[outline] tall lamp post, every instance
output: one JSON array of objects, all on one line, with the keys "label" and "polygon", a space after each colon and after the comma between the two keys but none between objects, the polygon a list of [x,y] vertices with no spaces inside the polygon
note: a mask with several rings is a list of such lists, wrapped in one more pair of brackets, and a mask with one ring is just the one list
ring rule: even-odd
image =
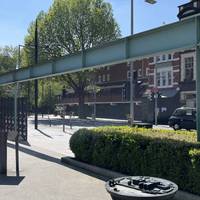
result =
[{"label": "tall lamp post", "polygon": [[[134,67],[134,61],[132,61],[130,65],[130,122],[132,126],[134,122],[134,98],[135,94],[134,89],[135,87],[134,82],[133,78],[134,79],[133,75]],[[135,34],[134,33],[134,0],[131,0],[131,35]],[[156,0],[145,0],[145,2],[151,4],[155,4],[156,2]]]},{"label": "tall lamp post", "polygon": [[[36,80],[38,79],[34,80],[35,96],[35,129],[38,129],[38,80]],[[36,18],[35,31],[35,45],[34,43],[35,49],[35,65],[39,64],[38,63],[38,31],[37,20]]]}]

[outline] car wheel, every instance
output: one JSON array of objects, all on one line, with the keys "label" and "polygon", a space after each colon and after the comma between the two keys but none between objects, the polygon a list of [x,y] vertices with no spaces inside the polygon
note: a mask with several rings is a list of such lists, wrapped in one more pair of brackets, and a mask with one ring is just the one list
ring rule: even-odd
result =
[{"label": "car wheel", "polygon": [[179,124],[174,124],[174,126],[173,127],[175,131],[178,130],[182,129],[181,128]]}]

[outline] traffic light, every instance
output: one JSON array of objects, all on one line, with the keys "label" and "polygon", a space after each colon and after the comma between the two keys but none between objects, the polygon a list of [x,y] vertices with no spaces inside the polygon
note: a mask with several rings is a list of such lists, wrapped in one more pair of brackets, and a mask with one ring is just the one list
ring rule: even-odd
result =
[{"label": "traffic light", "polygon": [[138,77],[138,72],[137,71],[133,71],[133,83],[137,83]]},{"label": "traffic light", "polygon": [[154,99],[154,92],[150,92],[150,94],[149,92],[147,98],[151,101],[155,100]]},{"label": "traffic light", "polygon": [[125,86],[122,91],[123,92],[124,100],[130,100],[130,82],[127,82],[126,81]]}]

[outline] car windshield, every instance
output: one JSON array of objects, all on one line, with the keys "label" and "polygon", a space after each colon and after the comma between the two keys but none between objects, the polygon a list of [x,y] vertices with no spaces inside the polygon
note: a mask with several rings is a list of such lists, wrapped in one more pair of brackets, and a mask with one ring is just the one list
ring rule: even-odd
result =
[{"label": "car windshield", "polygon": [[181,109],[177,109],[173,114],[173,116],[182,116],[186,115],[186,110]]},{"label": "car windshield", "polygon": [[196,116],[196,111],[192,109],[177,109],[173,114],[173,116]]}]

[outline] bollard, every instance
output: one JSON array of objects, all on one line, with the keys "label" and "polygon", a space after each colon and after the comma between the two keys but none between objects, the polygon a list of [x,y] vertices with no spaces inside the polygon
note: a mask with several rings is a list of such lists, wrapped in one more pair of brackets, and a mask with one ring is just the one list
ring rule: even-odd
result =
[{"label": "bollard", "polygon": [[63,114],[63,132],[65,132],[65,114]]},{"label": "bollard", "polygon": [[51,121],[49,115],[48,116],[49,125],[51,128]]},{"label": "bollard", "polygon": [[70,125],[70,129],[72,129],[72,120],[73,112],[71,112],[69,117],[70,117],[69,121]]}]

